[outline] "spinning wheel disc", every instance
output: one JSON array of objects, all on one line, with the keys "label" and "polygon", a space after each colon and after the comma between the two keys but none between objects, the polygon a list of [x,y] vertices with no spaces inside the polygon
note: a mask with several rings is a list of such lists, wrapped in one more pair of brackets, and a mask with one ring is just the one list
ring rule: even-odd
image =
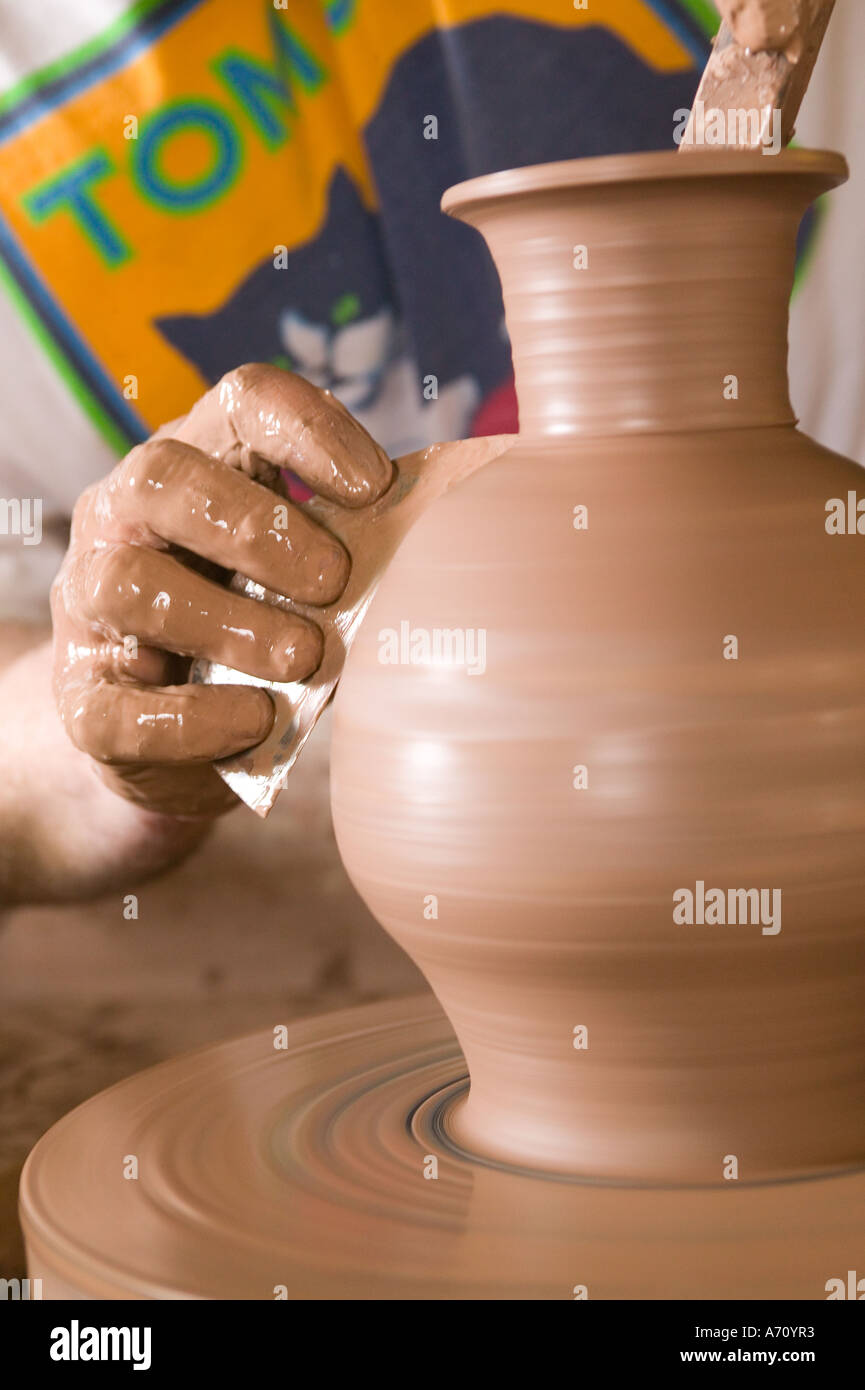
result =
[{"label": "spinning wheel disc", "polygon": [[865,1172],[807,1181],[707,1189],[629,1188],[547,1178],[493,1167],[459,1152],[447,1138],[448,1113],[468,1086],[464,1062],[448,1022],[433,999],[422,997],[349,1010],[291,1025],[285,1049],[266,1031],[180,1057],[126,1080],[72,1111],[38,1142],[24,1170],[20,1195],[31,1278],[42,1278],[44,1297],[266,1299],[287,1298],[572,1298],[578,1284],[593,1298],[825,1299],[825,1282],[857,1267],[865,1241]]}]

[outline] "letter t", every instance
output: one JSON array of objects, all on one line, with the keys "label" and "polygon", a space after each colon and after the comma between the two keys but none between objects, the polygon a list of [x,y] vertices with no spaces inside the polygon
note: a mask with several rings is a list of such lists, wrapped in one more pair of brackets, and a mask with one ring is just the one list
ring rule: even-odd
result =
[{"label": "letter t", "polygon": [[130,248],[96,202],[92,192],[92,185],[115,171],[115,167],[106,153],[97,150],[70,166],[26,195],[23,201],[34,220],[40,223],[63,208],[69,212],[108,266],[117,266],[131,255]]}]

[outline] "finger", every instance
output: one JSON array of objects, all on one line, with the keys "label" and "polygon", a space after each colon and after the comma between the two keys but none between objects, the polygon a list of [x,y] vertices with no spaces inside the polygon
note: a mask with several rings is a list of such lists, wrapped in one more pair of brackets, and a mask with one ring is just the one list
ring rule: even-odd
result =
[{"label": "finger", "polygon": [[250,451],[280,468],[291,468],[313,491],[347,507],[363,507],[380,497],[390,484],[393,469],[386,453],[332,393],[320,390],[301,377],[268,364],[247,364],[233,370],[196,403],[175,436],[234,466],[245,467]]},{"label": "finger", "polygon": [[118,639],[131,636],[144,645],[194,658],[206,658],[263,679],[280,682],[302,680],[317,670],[324,649],[321,629],[301,616],[232,592],[188,569],[170,554],[135,545],[116,545],[107,550],[87,552],[72,563],[67,578],[66,610],[72,619],[93,624]]},{"label": "finger", "polygon": [[271,729],[275,710],[267,693],[259,687],[240,685],[187,685],[171,687],[144,687],[103,678],[61,691],[61,715],[69,735],[78,748],[100,762],[111,764],[166,764],[208,762],[240,752],[261,741]]},{"label": "finger", "polygon": [[150,441],[132,450],[113,478],[108,488],[112,515],[133,532],[137,526],[158,539],[185,548],[229,570],[238,570],[262,585],[303,602],[320,605],[334,602],[344,589],[350,570],[349,556],[340,542],[298,509],[268,489],[186,443],[175,440]]},{"label": "finger", "polygon": [[183,677],[176,672],[183,662],[174,655],[143,645],[132,635],[126,636],[122,642],[96,639],[88,627],[77,626],[70,630],[75,633],[72,642],[59,647],[55,644],[55,671],[61,684],[67,679],[95,678],[101,675],[128,678],[141,684],[154,685],[172,684]]},{"label": "finger", "polygon": [[242,804],[209,763],[192,763],[172,765],[144,764],[109,764],[97,762],[93,764],[104,784],[125,799],[150,812],[174,817],[209,819],[222,815]]}]

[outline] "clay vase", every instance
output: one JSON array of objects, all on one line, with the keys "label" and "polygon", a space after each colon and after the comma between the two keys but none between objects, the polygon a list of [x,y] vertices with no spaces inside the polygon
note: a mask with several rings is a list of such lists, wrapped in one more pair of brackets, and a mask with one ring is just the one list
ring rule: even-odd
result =
[{"label": "clay vase", "polygon": [[350,877],[373,913],[418,964],[449,1015],[469,1065],[471,1089],[446,1117],[450,1142],[479,1158],[541,1172],[622,1181],[712,1185],[820,1173],[865,1161],[865,535],[829,533],[827,503],[865,492],[861,470],[798,432],[787,393],[786,330],[798,225],[811,200],[846,178],[840,155],[796,150],[779,156],[712,150],[589,159],[498,173],[449,189],[442,207],[483,232],[501,276],[519,400],[520,435],[510,450],[438,500],[413,527],[382,582],[348,661],[335,706],[331,796],[338,843]]}]

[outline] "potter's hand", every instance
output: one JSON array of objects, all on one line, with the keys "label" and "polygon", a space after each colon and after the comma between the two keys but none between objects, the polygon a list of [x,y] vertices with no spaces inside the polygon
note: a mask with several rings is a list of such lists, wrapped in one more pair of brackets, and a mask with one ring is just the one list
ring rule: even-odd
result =
[{"label": "potter's hand", "polygon": [[93,762],[65,736],[52,693],[52,643],[43,641],[0,673],[0,836],[0,916],[5,908],[40,903],[86,900],[112,891],[124,893],[182,859],[202,841],[210,823],[206,819],[161,815],[117,798],[93,772]]},{"label": "potter's hand", "polygon": [[75,509],[70,547],[51,593],[55,638],[55,689],[61,718],[72,741],[94,759],[107,785],[147,809],[172,815],[215,816],[237,803],[209,764],[254,745],[269,732],[274,712],[265,691],[246,685],[194,685],[186,683],[190,658],[203,657],[275,682],[304,679],[316,669],[322,654],[321,630],[303,617],[228,591],[222,582],[234,570],[285,596],[318,606],[335,601],[347,581],[351,561],[340,543],[261,481],[277,485],[281,468],[291,468],[312,490],[347,507],[362,507],[386,491],[392,474],[389,458],[335,398],[298,377],[267,365],[247,365],[230,373],[195,405],[189,415],[134,449],[107,478],[84,493]]}]

